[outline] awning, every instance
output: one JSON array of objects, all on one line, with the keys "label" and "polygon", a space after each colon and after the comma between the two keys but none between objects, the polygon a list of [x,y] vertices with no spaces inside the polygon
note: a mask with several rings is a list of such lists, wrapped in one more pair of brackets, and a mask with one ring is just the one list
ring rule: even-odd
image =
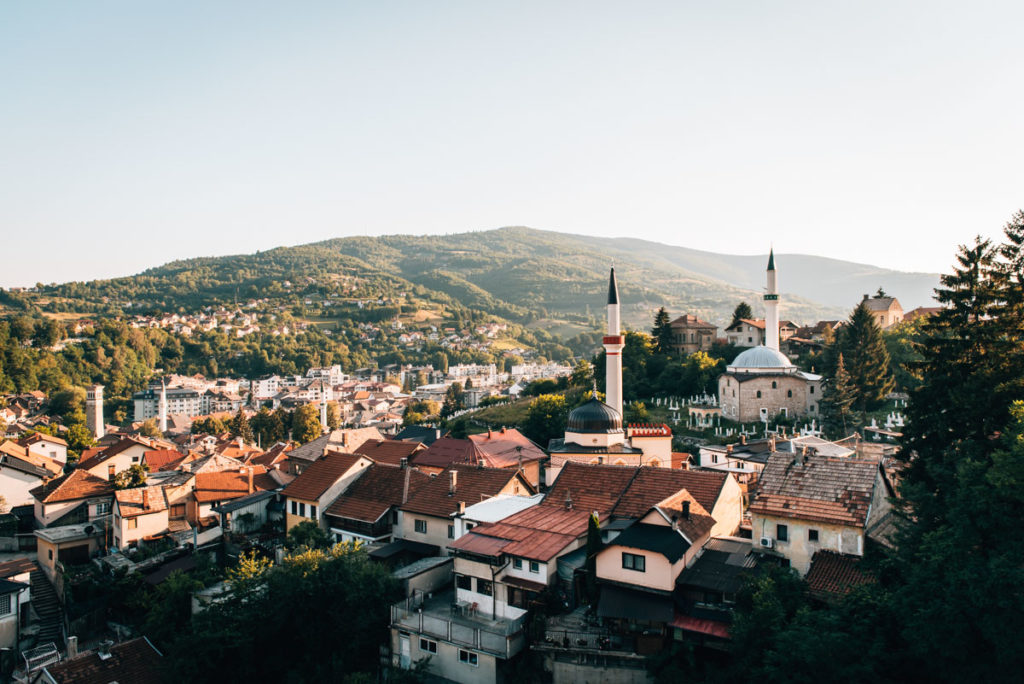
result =
[{"label": "awning", "polygon": [[543,591],[547,588],[547,585],[518,577],[506,575],[500,579],[501,583],[529,591],[539,593]]},{"label": "awning", "polygon": [[677,614],[671,623],[671,626],[687,631],[725,639],[731,638],[726,624],[718,621],[698,618],[682,614]]},{"label": "awning", "polygon": [[652,621],[669,623],[674,618],[673,602],[671,596],[662,596],[640,591],[636,591],[608,585],[602,585],[598,610],[599,617]]}]

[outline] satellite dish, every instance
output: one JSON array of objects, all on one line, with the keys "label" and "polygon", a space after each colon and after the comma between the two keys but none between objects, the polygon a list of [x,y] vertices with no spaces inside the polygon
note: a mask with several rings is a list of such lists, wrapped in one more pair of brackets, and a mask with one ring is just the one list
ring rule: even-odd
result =
[{"label": "satellite dish", "polygon": [[95,530],[94,526],[90,525],[87,525],[84,529],[84,533],[88,535],[91,535]]}]

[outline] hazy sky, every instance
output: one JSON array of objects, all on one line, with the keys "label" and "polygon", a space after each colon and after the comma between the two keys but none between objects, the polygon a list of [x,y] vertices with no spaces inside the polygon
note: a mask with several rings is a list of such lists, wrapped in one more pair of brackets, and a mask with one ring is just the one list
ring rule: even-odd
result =
[{"label": "hazy sky", "polygon": [[137,2],[7,2],[0,3],[0,222],[4,256],[0,286],[126,275],[176,258],[245,252],[353,234],[452,233],[516,225],[599,236],[634,236],[707,250],[734,253],[812,253],[907,270],[946,271],[956,246],[977,234],[994,235],[1024,202],[1024,40],[1024,3],[946,2],[509,2]]}]

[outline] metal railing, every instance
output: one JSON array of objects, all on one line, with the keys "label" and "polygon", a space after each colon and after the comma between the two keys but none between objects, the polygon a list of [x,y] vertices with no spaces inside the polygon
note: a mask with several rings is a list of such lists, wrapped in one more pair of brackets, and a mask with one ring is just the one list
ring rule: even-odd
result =
[{"label": "metal railing", "polygon": [[482,620],[460,615],[452,609],[453,601],[447,600],[450,596],[426,600],[421,593],[417,594],[393,605],[391,609],[392,626],[404,629],[505,658],[511,657],[521,649],[524,642],[523,632],[525,624],[525,616],[515,619]]}]

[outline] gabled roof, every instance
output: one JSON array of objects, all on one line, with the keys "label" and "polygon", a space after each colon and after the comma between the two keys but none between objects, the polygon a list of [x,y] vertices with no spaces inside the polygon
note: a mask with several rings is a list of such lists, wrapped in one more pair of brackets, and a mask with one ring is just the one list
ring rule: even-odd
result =
[{"label": "gabled roof", "polygon": [[[248,472],[240,472],[236,470],[198,473],[195,477],[194,490],[194,496],[199,503],[206,503],[216,501],[223,501],[249,495]],[[277,489],[278,485],[266,472],[262,466],[251,466],[253,470],[253,491]]]},{"label": "gabled roof", "polygon": [[106,684],[110,682],[117,682],[137,684],[160,684],[162,680],[160,659],[162,655],[144,636],[111,647],[109,657],[103,658],[96,652],[90,652],[45,668],[46,673],[59,684]]},{"label": "gabled roof", "polygon": [[702,508],[708,513],[713,510],[723,487],[729,475],[723,472],[714,471],[680,470],[664,468],[640,467],[635,478],[624,491],[612,511],[612,515],[617,518],[638,518],[644,515],[651,507],[685,489]]},{"label": "gabled roof", "polygon": [[[468,465],[453,465],[422,486],[400,509],[404,511],[442,517],[448,517],[457,511],[460,501],[470,505],[500,493],[515,478],[519,479],[521,488],[528,494],[535,493],[531,485],[522,478],[516,470],[498,468],[486,468]],[[455,491],[450,494],[451,472],[457,473]]]},{"label": "gabled roof", "polygon": [[282,496],[310,501],[316,501],[333,485],[361,461],[366,458],[356,454],[330,452],[318,460],[312,463],[283,490]]},{"label": "gabled roof", "polygon": [[670,322],[670,327],[694,327],[711,328],[717,330],[717,326],[702,320],[695,316],[690,314],[685,314]]},{"label": "gabled roof", "polygon": [[100,478],[84,470],[76,469],[69,474],[55,479],[31,490],[30,494],[42,503],[51,503],[67,501],[103,496],[110,496],[114,491],[112,482]]},{"label": "gabled roof", "polygon": [[149,486],[116,491],[114,497],[118,505],[119,513],[122,518],[129,518],[164,511],[168,508],[163,486]]},{"label": "gabled roof", "polygon": [[860,569],[861,557],[824,550],[818,550],[812,558],[811,566],[805,578],[810,594],[816,598],[826,601],[836,600],[848,593],[857,586],[875,581],[870,575]]},{"label": "gabled roof", "polygon": [[423,444],[398,440],[376,440],[372,439],[366,441],[353,452],[363,455],[375,462],[383,465],[398,466],[403,458],[409,458],[414,454],[425,449]]},{"label": "gabled roof", "polygon": [[41,441],[45,441],[65,446],[66,448],[68,446],[67,442],[62,438],[46,434],[35,432],[20,439],[18,443],[27,447]]},{"label": "gabled roof", "polygon": [[765,319],[744,319],[746,318],[737,320],[737,323],[726,328],[727,331],[738,330],[741,323],[746,324],[757,329],[764,330],[765,326]]},{"label": "gabled roof", "polygon": [[424,473],[410,468],[401,469],[377,464],[373,464],[325,510],[326,515],[357,520],[370,523],[376,522],[394,506],[402,505],[404,499],[411,497],[430,481],[430,477]]},{"label": "gabled roof", "polygon": [[710,533],[716,521],[706,509],[697,502],[689,492],[684,489],[664,500],[654,507],[668,523],[675,521],[679,529],[692,544],[700,541]]},{"label": "gabled roof", "polygon": [[[30,473],[24,466],[29,465],[43,472],[45,476],[58,475],[63,474],[63,467],[56,461],[48,457],[33,453],[27,447],[10,440],[4,440],[0,445],[0,454],[12,460],[6,463],[11,467]],[[22,465],[15,463],[13,459],[20,461]]]},{"label": "gabled roof", "polygon": [[455,463],[475,463],[483,457],[483,453],[471,440],[445,437],[436,440],[428,449],[414,454],[413,463],[418,466],[445,468]]},{"label": "gabled roof", "polygon": [[116,443],[108,447],[91,458],[87,461],[81,461],[77,468],[90,469],[119,454],[134,446],[141,446],[147,449],[151,448],[148,443],[134,437],[124,436]]},{"label": "gabled roof", "polygon": [[[565,464],[549,490],[542,506],[564,506],[567,498],[571,499],[574,508],[589,513],[596,510],[601,513],[610,513],[638,472],[638,468],[625,466],[593,465],[585,465],[569,461]],[[643,508],[644,512],[667,495],[663,495],[651,501]]]},{"label": "gabled roof", "polygon": [[863,302],[868,310],[877,312],[884,311],[888,311],[895,307],[901,308],[896,298],[892,297],[866,297]]},{"label": "gabled roof", "polygon": [[813,456],[802,457],[790,453],[778,452],[771,455],[760,477],[758,494],[748,509],[753,514],[766,515],[861,527],[865,525],[879,467],[878,462]]},{"label": "gabled roof", "polygon": [[174,468],[183,461],[186,455],[176,450],[165,449],[147,451],[143,456],[143,461],[149,468],[150,472],[155,472]]},{"label": "gabled roof", "polygon": [[658,553],[666,557],[670,563],[676,563],[692,545],[678,530],[673,530],[670,526],[635,523],[622,532],[608,544],[606,548],[616,546],[650,551]]},{"label": "gabled roof", "polygon": [[568,510],[563,507],[536,505],[496,522],[478,525],[454,542],[451,547],[458,552],[490,557],[498,557],[504,554],[545,562],[555,557],[586,533],[591,512],[579,509]]},{"label": "gabled roof", "polygon": [[757,565],[757,555],[752,552],[752,544],[750,540],[728,538],[710,539],[705,545],[701,554],[694,564],[681,572],[676,581],[677,586],[685,586],[731,594],[735,594],[743,586],[743,575]]},{"label": "gabled roof", "polygon": [[429,447],[440,437],[440,430],[429,426],[411,425],[402,429],[394,438],[399,440],[420,442]]},{"label": "gabled roof", "polygon": [[503,427],[499,430],[467,436],[482,454],[481,458],[487,467],[505,467],[518,466],[521,457],[523,463],[545,459],[546,455],[543,449],[516,429]]}]

